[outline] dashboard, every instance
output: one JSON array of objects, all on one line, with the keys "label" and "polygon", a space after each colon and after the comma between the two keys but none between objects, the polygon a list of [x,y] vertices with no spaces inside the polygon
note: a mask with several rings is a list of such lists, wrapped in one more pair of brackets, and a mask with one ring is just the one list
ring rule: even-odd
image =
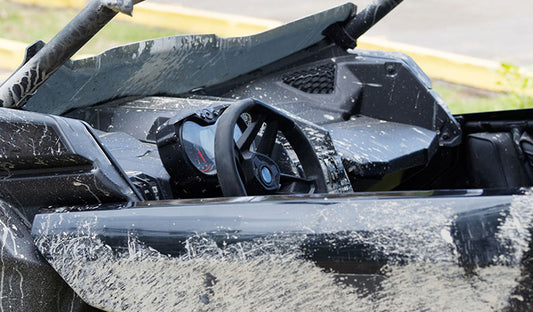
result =
[{"label": "dashboard", "polygon": [[[99,130],[99,139],[117,161],[133,183],[147,199],[160,199],[210,197],[222,196],[217,177],[217,168],[215,160],[214,138],[219,117],[232,102],[208,98],[191,99],[164,97],[144,97],[124,99],[93,107],[72,111],[68,116],[86,121],[94,128]],[[353,191],[343,166],[341,158],[337,153],[327,131],[313,124],[298,119],[298,124],[309,138],[319,159],[322,170],[325,174],[328,193],[340,193]],[[298,160],[284,138],[280,135],[276,141],[276,158],[282,173],[298,174],[301,168]],[[233,130],[233,140],[237,141],[242,134],[249,117],[243,114]],[[253,143],[251,149],[255,148]]]}]

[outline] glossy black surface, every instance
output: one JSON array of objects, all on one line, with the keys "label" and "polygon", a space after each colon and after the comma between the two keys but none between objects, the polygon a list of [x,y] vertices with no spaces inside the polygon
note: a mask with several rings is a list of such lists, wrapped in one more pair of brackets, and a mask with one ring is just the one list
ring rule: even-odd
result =
[{"label": "glossy black surface", "polygon": [[[357,37],[386,12],[400,1],[386,0],[376,2],[354,19],[355,5],[347,4],[255,36],[222,39],[212,35],[180,36],[150,40],[113,49],[97,56],[64,64],[52,75],[73,47],[35,44],[29,51],[47,51],[56,46],[60,57],[32,58],[0,90],[0,102],[7,106],[26,104],[23,110],[0,109],[0,222],[1,249],[0,310],[39,311],[82,311],[88,304],[106,310],[129,310],[166,299],[191,299],[200,305],[191,310],[214,309],[215,288],[228,282],[267,293],[283,287],[266,288],[253,282],[233,283],[220,277],[244,267],[253,278],[266,271],[265,281],[277,269],[273,286],[311,278],[311,284],[295,287],[298,297],[310,286],[326,281],[338,295],[347,289],[338,282],[380,293],[380,287],[391,278],[390,267],[424,269],[428,266],[459,274],[454,281],[447,275],[434,285],[447,286],[449,281],[464,282],[478,294],[484,291],[474,282],[496,276],[489,288],[507,286],[502,303],[520,311],[531,305],[531,232],[532,200],[529,188],[533,183],[533,147],[531,110],[452,116],[422,70],[409,57],[399,53],[344,49],[344,39],[322,33],[333,23]],[[320,194],[223,198],[214,171],[217,149],[211,147],[212,133],[202,138],[194,135],[213,128],[222,110],[237,103],[259,101],[283,111],[268,121],[284,123],[304,134],[311,145],[303,153],[314,155],[316,173],[322,173],[325,181]],[[276,127],[266,126],[257,149],[271,156],[279,145],[283,156],[301,153],[293,140],[288,145]],[[123,2],[101,0],[90,3],[87,16],[99,15],[88,34],[115,13],[107,9]],[[278,182],[267,158],[257,158],[259,165],[253,174],[267,184]],[[235,122],[231,122],[222,140],[234,144]],[[299,171],[301,164],[286,162],[277,167]],[[234,159],[230,157],[216,163],[217,173]],[[192,132],[182,123],[191,121],[203,127]],[[144,310],[170,310],[178,306],[174,303]],[[178,295],[177,286],[194,292],[189,297]],[[324,287],[310,295],[324,302]],[[65,30],[79,29],[81,19]],[[50,77],[36,93],[34,88]],[[257,297],[246,293],[241,299]],[[291,278],[303,268],[304,274]],[[47,69],[35,70],[42,63]]]},{"label": "glossy black surface", "polygon": [[[372,261],[381,256],[372,253],[372,246],[363,246],[355,242],[345,242],[343,249],[352,250],[352,258],[341,252],[330,250],[324,244],[326,237],[331,240],[348,232],[378,232],[394,225],[395,220],[380,216],[380,207],[389,212],[391,207],[398,207],[394,213],[407,218],[411,215],[431,219],[431,213],[439,209],[450,221],[455,223],[458,233],[456,237],[458,246],[472,246],[470,228],[479,222],[489,231],[495,231],[502,221],[501,214],[507,211],[513,198],[508,191],[484,195],[482,190],[462,191],[370,193],[356,195],[318,196],[285,196],[222,198],[206,200],[147,202],[101,206],[94,210],[85,211],[88,207],[71,207],[68,213],[49,213],[37,215],[32,228],[34,236],[73,234],[83,234],[81,224],[91,224],[91,233],[100,237],[113,248],[127,248],[128,236],[133,235],[142,242],[164,254],[178,256],[185,252],[183,242],[198,233],[214,239],[221,246],[282,233],[287,236],[305,234],[309,239],[309,246],[301,246],[313,260]],[[479,249],[480,253],[493,253],[480,255],[465,247],[465,262],[487,265],[504,249],[492,250]],[[472,218],[473,213],[483,217]],[[324,219],[322,213],[328,213]]]}]

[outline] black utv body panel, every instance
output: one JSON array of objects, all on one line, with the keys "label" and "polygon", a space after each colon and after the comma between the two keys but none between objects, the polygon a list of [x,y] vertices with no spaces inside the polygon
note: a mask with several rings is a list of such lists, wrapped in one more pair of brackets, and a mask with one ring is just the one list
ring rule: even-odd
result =
[{"label": "black utv body panel", "polygon": [[27,217],[31,220],[37,209],[52,206],[71,205],[76,203],[97,204],[109,202],[137,200],[141,199],[114,160],[98,141],[92,129],[81,121],[29,112],[4,110],[0,120],[0,134],[3,145],[1,151],[1,195],[3,199],[24,210]]},{"label": "black utv body panel", "polygon": [[[220,38],[214,35],[187,35],[149,40],[114,48],[99,55],[34,72],[17,71],[13,77],[23,77],[19,84],[0,85],[0,102],[14,109],[0,108],[0,220],[1,252],[0,307],[12,311],[157,310],[182,309],[187,301],[198,311],[227,309],[226,298],[272,304],[271,292],[282,291],[279,309],[298,309],[310,302],[334,310],[351,310],[365,300],[376,310],[396,293],[384,291],[397,272],[412,268],[416,274],[399,280],[400,294],[408,283],[418,293],[418,274],[432,277],[431,267],[443,270],[434,285],[445,288],[459,281],[470,298],[483,291],[478,285],[507,292],[502,304],[511,309],[526,310],[531,306],[531,226],[533,210],[530,187],[533,183],[533,110],[453,116],[426,76],[410,57],[399,53],[354,49],[357,38],[401,1],[385,0],[374,2],[358,15],[354,4],[346,4],[260,34],[238,38]],[[247,175],[270,187],[250,196],[229,196],[212,166],[232,166],[230,181],[242,182]],[[92,30],[103,25],[90,17],[103,9],[106,20],[118,11],[130,13],[135,1],[95,0],[76,22],[86,21]],[[227,108],[257,102],[260,111],[236,111],[236,122],[217,122]],[[50,64],[37,56],[51,47],[38,43],[29,48],[25,66]],[[493,267],[501,269],[505,283],[487,283]],[[72,52],[67,39],[55,47],[63,58]],[[224,161],[216,161],[215,146],[229,146]],[[184,136],[186,121],[194,124],[191,137]],[[289,141],[291,131],[302,132],[299,142]],[[61,34],[72,39],[72,25]],[[431,303],[406,310],[431,309]],[[309,159],[313,160],[312,170],[304,170]],[[283,178],[289,187],[277,187]],[[305,293],[314,286],[320,291]],[[220,125],[231,132],[216,130]],[[284,285],[297,285],[289,291]]]}]

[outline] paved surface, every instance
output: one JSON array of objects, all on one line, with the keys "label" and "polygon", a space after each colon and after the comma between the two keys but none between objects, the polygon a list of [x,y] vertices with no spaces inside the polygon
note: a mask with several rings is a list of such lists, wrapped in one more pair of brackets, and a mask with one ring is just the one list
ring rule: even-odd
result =
[{"label": "paved surface", "polygon": [[[377,26],[368,32],[366,36],[372,36],[434,49],[488,59],[500,62],[510,62],[533,70],[533,19],[531,15],[533,11],[533,1],[509,0],[505,1],[481,0],[405,0]],[[155,0],[161,2],[178,4],[189,7],[234,14],[288,21],[346,2],[347,1],[329,0],[312,1],[306,0],[271,0],[267,1],[249,0]],[[354,1],[360,9],[364,8],[371,0]]]}]

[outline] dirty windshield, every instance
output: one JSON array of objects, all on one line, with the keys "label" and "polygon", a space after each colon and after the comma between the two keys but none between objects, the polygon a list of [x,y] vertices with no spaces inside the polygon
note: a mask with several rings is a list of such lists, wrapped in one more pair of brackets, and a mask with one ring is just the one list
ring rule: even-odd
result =
[{"label": "dirty windshield", "polygon": [[68,62],[51,77],[25,105],[28,110],[59,114],[78,107],[82,107],[112,99],[126,96],[159,94],[176,95],[188,92],[196,88],[214,85],[254,70],[316,43],[325,38],[320,32],[331,24],[344,20],[352,14],[354,7],[351,3],[322,12],[275,29],[247,37],[221,38],[214,35],[189,35],[156,39],[132,44],[110,50],[96,56],[81,60]]}]

